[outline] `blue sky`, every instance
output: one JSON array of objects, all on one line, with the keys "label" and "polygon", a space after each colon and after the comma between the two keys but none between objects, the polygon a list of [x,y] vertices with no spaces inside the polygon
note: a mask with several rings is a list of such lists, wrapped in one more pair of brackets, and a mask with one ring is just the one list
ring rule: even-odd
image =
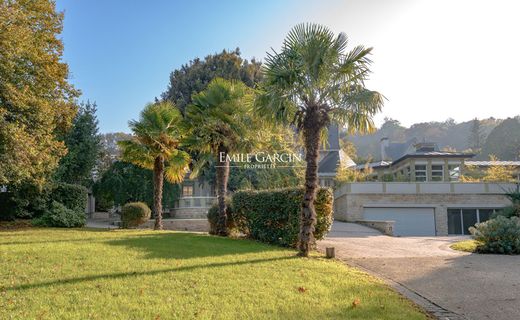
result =
[{"label": "blue sky", "polygon": [[380,123],[385,115],[395,118],[407,125],[420,121],[442,120],[451,117],[458,121],[479,117],[505,117],[519,114],[516,100],[517,82],[514,78],[520,71],[520,51],[515,30],[520,30],[520,22],[514,15],[520,9],[514,1],[481,1],[461,0],[457,1],[399,0],[386,1],[370,0],[325,0],[321,1],[299,0],[273,0],[251,1],[228,0],[212,1],[176,1],[104,0],[75,1],[57,0],[58,9],[65,11],[64,31],[62,35],[65,46],[64,60],[69,64],[72,82],[84,93],[81,99],[97,101],[101,132],[128,131],[127,121],[136,118],[143,106],[161,94],[167,87],[170,72],[195,57],[200,57],[226,49],[241,48],[243,58],[262,58],[270,47],[278,48],[289,29],[298,22],[315,22],[325,24],[336,32],[346,31],[353,45],[362,44],[374,47],[374,72],[369,87],[381,91],[389,100],[383,112],[375,119]]}]

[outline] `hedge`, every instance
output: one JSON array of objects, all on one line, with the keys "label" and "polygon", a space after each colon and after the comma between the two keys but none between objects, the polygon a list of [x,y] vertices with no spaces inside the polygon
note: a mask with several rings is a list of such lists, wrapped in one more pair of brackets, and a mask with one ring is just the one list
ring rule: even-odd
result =
[{"label": "hedge", "polygon": [[[233,213],[233,218],[239,229],[251,238],[264,242],[284,246],[295,247],[298,240],[301,205],[304,193],[304,188],[285,188],[287,189],[256,191],[240,191],[235,193],[232,197],[231,206]],[[323,239],[330,229],[333,219],[333,195],[331,190],[327,188],[320,188],[317,192],[315,203],[317,218],[316,228],[314,234],[316,240]]]},{"label": "hedge", "polygon": [[49,209],[40,217],[36,218],[32,220],[32,224],[36,226],[49,227],[60,227],[64,228],[83,227],[86,222],[86,216],[84,211],[74,210],[67,207],[63,204],[54,200],[51,204]]},{"label": "hedge", "polygon": [[[235,221],[237,218],[234,213],[233,210],[230,196],[225,199],[227,207],[227,227],[231,234],[243,232],[239,227]],[[219,211],[218,203],[214,203],[208,211],[207,216],[210,227],[209,234],[216,234],[216,230],[218,221]]]},{"label": "hedge", "polygon": [[86,209],[88,193],[87,189],[83,186],[79,185],[63,183],[59,183],[52,189],[50,197],[52,201],[56,201],[62,203],[66,207],[72,210],[84,213]]}]

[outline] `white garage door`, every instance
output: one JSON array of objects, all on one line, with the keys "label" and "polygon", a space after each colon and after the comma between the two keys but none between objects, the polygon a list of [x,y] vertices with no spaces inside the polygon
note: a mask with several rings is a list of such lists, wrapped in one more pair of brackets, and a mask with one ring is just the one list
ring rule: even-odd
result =
[{"label": "white garage door", "polygon": [[394,228],[394,235],[399,236],[435,236],[434,208],[381,208],[364,208],[364,220],[390,220],[395,221]]}]

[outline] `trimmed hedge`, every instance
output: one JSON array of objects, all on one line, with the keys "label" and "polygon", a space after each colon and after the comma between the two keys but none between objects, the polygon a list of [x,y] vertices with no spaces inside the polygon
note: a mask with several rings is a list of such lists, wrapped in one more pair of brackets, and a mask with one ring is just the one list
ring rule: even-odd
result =
[{"label": "trimmed hedge", "polygon": [[51,204],[49,209],[40,217],[32,220],[33,225],[37,226],[50,227],[61,227],[66,228],[83,227],[86,222],[86,216],[84,211],[75,210],[68,208],[63,204],[54,200]]},{"label": "trimmed hedge", "polygon": [[133,203],[128,203],[123,206],[121,213],[121,228],[129,228],[136,227],[144,223],[150,219],[151,215],[151,209],[143,202],[131,202]]},{"label": "trimmed hedge", "polygon": [[[232,196],[231,207],[233,211],[233,219],[239,230],[254,239],[264,242],[284,246],[295,247],[298,240],[301,205],[304,193],[304,188],[287,188],[287,189],[256,191],[241,191],[237,192]],[[317,218],[316,228],[314,234],[315,239],[319,240],[325,238],[324,237],[330,229],[333,219],[333,198],[332,191],[327,188],[320,188],[317,192],[315,203]]]}]

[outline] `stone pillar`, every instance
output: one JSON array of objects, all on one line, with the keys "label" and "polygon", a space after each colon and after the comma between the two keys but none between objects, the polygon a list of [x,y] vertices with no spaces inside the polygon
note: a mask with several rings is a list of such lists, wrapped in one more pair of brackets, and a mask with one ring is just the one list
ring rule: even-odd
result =
[{"label": "stone pillar", "polygon": [[439,236],[447,236],[448,234],[448,226],[447,211],[447,207],[443,205],[435,207],[435,213],[434,211],[435,217],[435,221],[436,235]]}]

